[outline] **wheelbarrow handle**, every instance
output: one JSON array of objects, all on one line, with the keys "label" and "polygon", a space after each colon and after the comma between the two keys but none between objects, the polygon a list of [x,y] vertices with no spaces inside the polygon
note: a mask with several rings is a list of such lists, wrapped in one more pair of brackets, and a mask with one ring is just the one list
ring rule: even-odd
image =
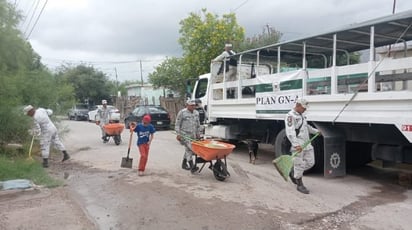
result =
[{"label": "wheelbarrow handle", "polygon": [[176,135],[180,135],[178,136],[184,137],[182,138],[193,142],[201,143],[199,139],[194,139],[186,135],[180,133],[174,132],[172,132]]}]

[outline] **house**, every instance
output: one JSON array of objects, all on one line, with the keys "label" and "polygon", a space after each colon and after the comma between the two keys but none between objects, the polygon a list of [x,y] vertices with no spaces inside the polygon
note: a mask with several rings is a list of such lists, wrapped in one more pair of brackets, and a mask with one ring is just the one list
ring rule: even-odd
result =
[{"label": "house", "polygon": [[134,84],[126,86],[127,94],[128,99],[136,98],[140,99],[139,105],[140,104],[145,104],[160,105],[159,97],[166,95],[166,90],[162,88],[154,89],[154,87],[150,84],[144,83],[146,84]]}]

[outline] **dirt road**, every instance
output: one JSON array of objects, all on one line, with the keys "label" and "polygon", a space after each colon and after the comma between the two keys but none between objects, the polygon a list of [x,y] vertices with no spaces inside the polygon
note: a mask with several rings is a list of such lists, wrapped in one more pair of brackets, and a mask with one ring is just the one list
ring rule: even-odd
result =
[{"label": "dirt road", "polygon": [[228,158],[230,177],[223,182],[216,181],[211,171],[206,167],[200,174],[194,175],[180,168],[183,151],[171,131],[158,131],[151,146],[146,175],[142,177],[137,176],[138,151],[133,142],[132,154],[134,169],[120,169],[120,162],[127,152],[128,130],[122,134],[123,142],[117,147],[112,140],[105,145],[100,141],[98,127],[93,124],[85,122],[65,121],[64,124],[70,127],[70,132],[63,141],[72,155],[70,162],[63,164],[59,162],[61,155],[54,155],[51,164],[50,173],[66,182],[66,186],[55,189],[37,191],[22,200],[22,195],[7,199],[0,195],[0,229],[192,229],[340,229],[409,229],[412,224],[412,192],[397,185],[396,173],[367,167],[353,172],[343,178],[325,179],[320,175],[307,175],[304,180],[312,194],[306,195],[299,193],[291,183],[285,183],[277,173],[271,162],[273,157],[269,146],[262,145],[256,165],[249,164],[245,146],[239,146]]}]

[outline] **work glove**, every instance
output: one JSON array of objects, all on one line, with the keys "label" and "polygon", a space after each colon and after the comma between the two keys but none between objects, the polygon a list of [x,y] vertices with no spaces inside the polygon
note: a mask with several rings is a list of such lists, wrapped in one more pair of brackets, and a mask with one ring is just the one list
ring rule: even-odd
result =
[{"label": "work glove", "polygon": [[132,122],[133,123],[130,123],[129,127],[132,132],[136,127],[136,123]]},{"label": "work glove", "polygon": [[46,109],[46,113],[47,111],[48,116],[52,116],[53,112],[54,111],[50,109]]},{"label": "work glove", "polygon": [[29,129],[28,132],[31,136],[40,136],[40,132],[41,133],[39,130],[35,129]]},{"label": "work glove", "polygon": [[201,134],[196,134],[196,140],[201,140],[202,139]]}]

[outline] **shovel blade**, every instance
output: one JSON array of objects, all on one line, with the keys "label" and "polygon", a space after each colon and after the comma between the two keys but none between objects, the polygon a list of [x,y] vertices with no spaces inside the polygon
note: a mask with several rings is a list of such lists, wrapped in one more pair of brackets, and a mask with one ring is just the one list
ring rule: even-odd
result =
[{"label": "shovel blade", "polygon": [[122,158],[121,167],[124,168],[132,168],[132,164],[133,160],[132,158],[124,157]]}]

